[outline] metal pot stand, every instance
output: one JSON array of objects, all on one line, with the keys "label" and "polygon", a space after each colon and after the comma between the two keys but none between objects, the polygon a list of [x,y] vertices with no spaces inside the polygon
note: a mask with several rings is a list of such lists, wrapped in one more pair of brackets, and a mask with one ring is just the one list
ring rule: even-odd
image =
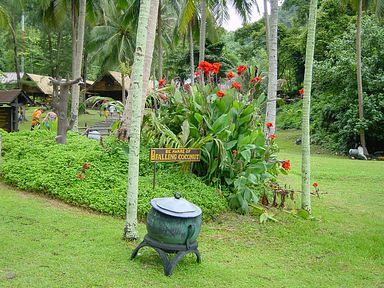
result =
[{"label": "metal pot stand", "polygon": [[[197,263],[201,263],[201,258],[200,253],[198,250],[198,245],[197,241],[192,242],[185,245],[174,244],[170,244],[162,243],[150,238],[147,234],[143,240],[133,251],[131,255],[131,260],[133,260],[137,255],[140,249],[146,246],[153,248],[159,255],[163,263],[164,269],[164,274],[167,276],[171,276],[175,268],[178,263],[183,257],[189,253],[194,253],[196,256]],[[170,262],[168,254],[176,254]]]}]

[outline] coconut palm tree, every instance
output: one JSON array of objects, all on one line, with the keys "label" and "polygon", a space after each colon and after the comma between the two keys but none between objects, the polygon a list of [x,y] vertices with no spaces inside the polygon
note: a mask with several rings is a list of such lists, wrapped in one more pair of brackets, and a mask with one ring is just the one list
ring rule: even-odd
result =
[{"label": "coconut palm tree", "polygon": [[[145,52],[150,41],[155,42],[155,33],[148,35],[149,29],[149,19],[153,20],[158,18],[150,14],[151,7],[158,13],[158,8],[159,0],[142,0],[140,4],[140,9],[138,26],[136,40],[136,47],[133,67],[132,84],[132,93],[130,98],[132,98],[132,106],[136,108],[132,112],[132,119],[130,139],[129,164],[128,173],[127,206],[126,221],[124,231],[124,238],[128,240],[133,240],[138,239],[137,218],[138,179],[139,165],[140,139],[141,113],[141,105],[143,94],[143,85],[144,81],[145,59]],[[148,42],[147,36],[150,38]],[[152,66],[150,62],[148,66]]]},{"label": "coconut palm tree", "polygon": [[302,185],[301,208],[311,213],[310,185],[310,115],[310,101],[311,97],[312,75],[315,41],[316,24],[317,6],[317,0],[311,0],[309,11],[308,28],[306,50],[304,84],[304,92],[302,114]]},{"label": "coconut palm tree", "polygon": [[0,27],[3,27],[11,33],[12,42],[14,53],[15,70],[17,79],[17,86],[20,87],[21,78],[20,73],[19,53],[18,46],[16,31],[17,31],[17,22],[16,18],[20,16],[23,9],[24,2],[21,0],[14,1],[10,0],[1,1],[3,6],[0,6]]},{"label": "coconut palm tree", "polygon": [[[358,103],[358,107],[359,119],[362,124],[364,121],[364,103],[363,94],[362,71],[362,59],[361,54],[362,50],[361,46],[362,38],[362,16],[363,10],[371,9],[375,11],[377,16],[382,17],[384,10],[384,0],[343,0],[344,4],[349,3],[354,7],[357,12],[356,25],[356,69],[357,85]],[[364,154],[368,155],[368,152],[366,144],[365,132],[364,128],[360,128],[359,133],[360,140],[360,144],[364,150]]]},{"label": "coconut palm tree", "polygon": [[271,0],[271,14],[268,20],[270,30],[268,32],[269,38],[267,42],[269,63],[268,86],[268,95],[267,99],[266,112],[265,123],[271,122],[273,124],[268,129],[268,125],[264,125],[264,131],[266,135],[269,133],[275,133],[276,108],[277,86],[277,48],[277,42],[278,20],[278,0]]}]

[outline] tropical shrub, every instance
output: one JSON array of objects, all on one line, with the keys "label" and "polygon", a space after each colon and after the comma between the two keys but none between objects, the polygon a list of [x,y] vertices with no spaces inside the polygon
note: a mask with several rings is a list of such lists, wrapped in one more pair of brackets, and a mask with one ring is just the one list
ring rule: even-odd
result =
[{"label": "tropical shrub", "polygon": [[247,212],[249,203],[258,202],[259,198],[264,192],[266,185],[269,181],[274,181],[279,171],[285,171],[276,157],[277,147],[274,141],[275,135],[271,134],[265,140],[261,110],[265,97],[260,88],[263,79],[252,70],[243,65],[237,66],[237,72],[229,71],[226,75],[226,79],[219,79],[217,75],[220,68],[220,63],[201,62],[199,66],[199,71],[195,74],[204,73],[206,85],[197,84],[193,86],[186,84],[180,89],[171,85],[161,87],[154,101],[158,101],[160,105],[158,111],[148,114],[145,119],[143,131],[147,141],[156,147],[170,147],[201,148],[202,153],[201,162],[193,164],[192,171],[209,184],[226,191],[231,207],[242,212]]},{"label": "tropical shrub", "polygon": [[[127,174],[128,166],[128,144],[120,142],[113,137],[106,138],[101,146],[98,142],[76,134],[68,133],[67,145],[57,145],[54,140],[54,134],[48,131],[38,130],[14,133],[2,133],[3,138],[2,161],[0,169],[3,180],[22,189],[43,193],[76,205],[119,217],[124,217],[126,212]],[[227,206],[226,201],[215,189],[206,185],[195,176],[185,175],[171,165],[158,165],[158,180],[155,190],[152,186],[152,168],[149,159],[149,151],[142,147],[141,156],[139,186],[138,213],[140,217],[144,217],[150,208],[149,201],[156,197],[171,197],[175,191],[180,192],[184,197],[202,208],[203,216],[207,219],[225,210]]]}]

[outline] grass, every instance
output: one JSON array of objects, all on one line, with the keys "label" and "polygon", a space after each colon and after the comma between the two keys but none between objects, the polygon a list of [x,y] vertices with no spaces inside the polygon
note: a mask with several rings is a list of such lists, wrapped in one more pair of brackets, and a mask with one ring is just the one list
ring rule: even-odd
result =
[{"label": "grass", "polygon": [[[133,261],[129,260],[131,251],[138,243],[127,243],[121,239],[124,220],[91,213],[65,205],[60,202],[30,193],[24,193],[4,185],[0,186],[0,281],[0,287],[384,287],[384,216],[383,212],[384,182],[384,162],[374,161],[360,161],[329,155],[323,150],[315,148],[312,158],[312,180],[318,182],[321,192],[327,192],[319,198],[313,198],[314,221],[306,221],[283,212],[276,211],[279,222],[260,225],[255,217],[238,215],[230,213],[221,216],[217,221],[203,224],[199,242],[202,262],[199,266],[192,255],[185,258],[177,267],[172,277],[163,277],[161,262],[157,254],[149,248],[142,249],[141,254]],[[294,144],[299,133],[295,131],[285,131],[278,134],[282,158],[291,159],[292,169],[290,175],[282,177],[281,181],[299,190],[300,184],[300,147]],[[145,235],[145,224],[139,226],[141,236]]]}]

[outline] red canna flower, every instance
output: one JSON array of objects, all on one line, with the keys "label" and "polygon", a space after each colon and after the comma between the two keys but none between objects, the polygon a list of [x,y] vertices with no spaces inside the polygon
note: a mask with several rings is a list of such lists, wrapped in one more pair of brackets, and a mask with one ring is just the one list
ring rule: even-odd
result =
[{"label": "red canna flower", "polygon": [[242,75],[247,69],[248,68],[244,65],[240,65],[237,67],[237,71],[238,75]]},{"label": "red canna flower", "polygon": [[234,88],[240,91],[241,89],[241,84],[237,82],[233,82],[232,84],[232,88]]},{"label": "red canna flower", "polygon": [[85,170],[89,169],[89,164],[86,162],[85,162],[82,167],[83,170]]},{"label": "red canna flower", "polygon": [[166,80],[165,79],[161,79],[158,81],[159,87],[160,88],[161,88],[165,86],[166,82]]},{"label": "red canna flower", "polygon": [[290,161],[291,160],[284,160],[282,163],[282,168],[287,171],[289,171],[291,166]]},{"label": "red canna flower", "polygon": [[200,72],[196,71],[195,73],[194,71],[194,76],[197,77],[201,76],[200,75]]},{"label": "red canna flower", "polygon": [[220,90],[216,92],[217,96],[220,98],[224,97],[225,95],[225,93],[221,90]]},{"label": "red canna flower", "polygon": [[316,182],[315,182],[311,185],[316,188],[318,187],[318,183]]},{"label": "red canna flower", "polygon": [[304,95],[304,88],[301,88],[299,91],[299,93],[301,96]]},{"label": "red canna flower", "polygon": [[257,77],[252,78],[250,81],[250,83],[257,83],[261,81],[262,79],[262,78],[257,76]]},{"label": "red canna flower", "polygon": [[235,77],[235,74],[231,71],[227,73],[226,76],[228,80],[230,80]]},{"label": "red canna flower", "polygon": [[267,122],[266,125],[267,128],[269,128],[273,127],[273,123],[271,122]]},{"label": "red canna flower", "polygon": [[213,64],[210,63],[206,61],[203,61],[198,64],[198,69],[204,72],[205,75],[207,75],[211,72],[213,72]]},{"label": "red canna flower", "polygon": [[220,63],[213,63],[212,66],[212,72],[216,74],[218,74],[220,69]]},{"label": "red canna flower", "polygon": [[272,133],[272,134],[269,135],[269,139],[274,140],[276,139],[276,135]]}]

